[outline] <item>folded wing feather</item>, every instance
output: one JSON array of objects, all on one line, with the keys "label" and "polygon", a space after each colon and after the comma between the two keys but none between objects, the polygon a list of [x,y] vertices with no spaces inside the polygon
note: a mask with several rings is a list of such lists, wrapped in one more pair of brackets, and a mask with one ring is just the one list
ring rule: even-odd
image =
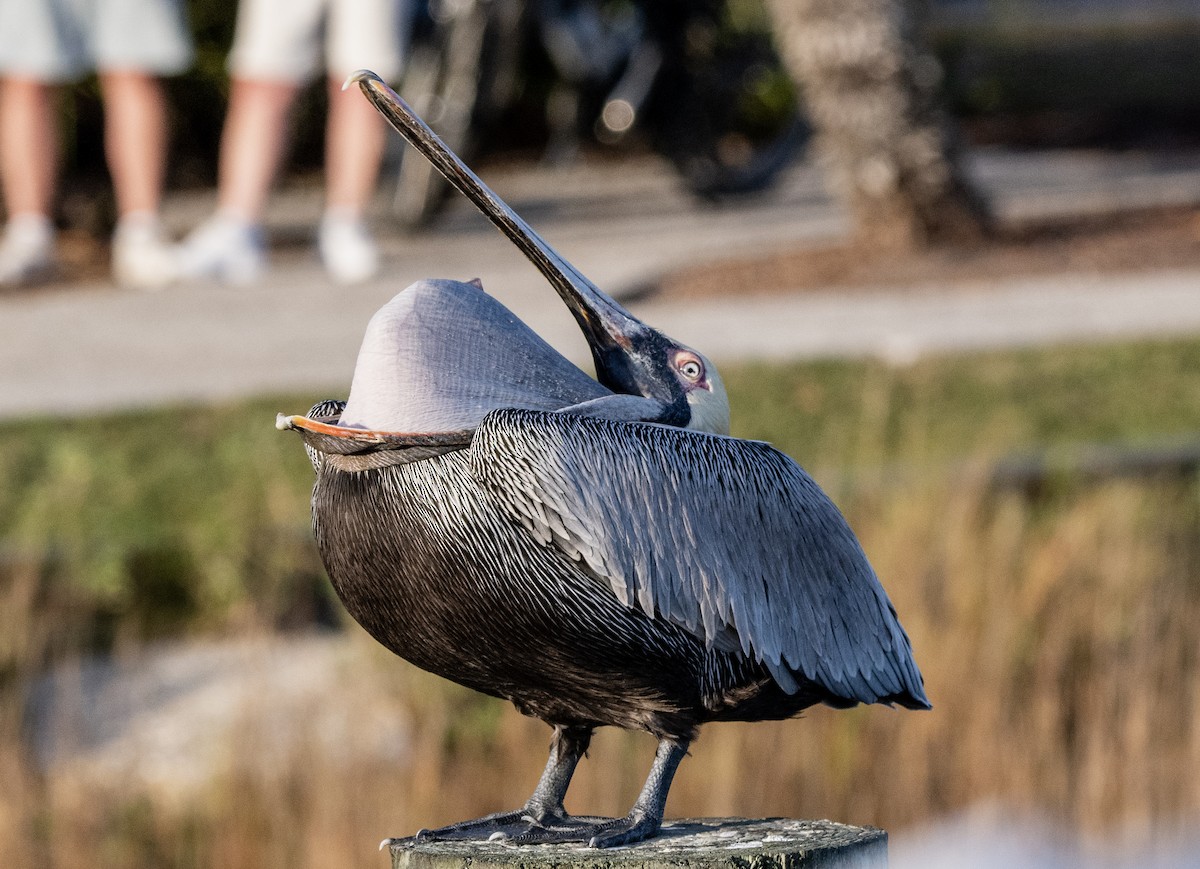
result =
[{"label": "folded wing feather", "polygon": [[834,504],[795,462],[767,444],[661,426],[534,411],[500,410],[487,414],[468,449],[473,473],[498,505],[545,544],[556,546],[610,584],[619,600],[686,628],[712,646],[724,647],[734,638],[744,653],[762,661],[785,690],[795,691],[799,674],[843,696],[867,702],[907,695],[924,702],[921,677],[913,661],[909,641],[854,534]]}]

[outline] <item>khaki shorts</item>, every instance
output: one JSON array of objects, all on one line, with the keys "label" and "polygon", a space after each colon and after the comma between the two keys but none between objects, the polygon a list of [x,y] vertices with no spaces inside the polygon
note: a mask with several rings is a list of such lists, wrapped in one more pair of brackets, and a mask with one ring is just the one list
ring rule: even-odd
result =
[{"label": "khaki shorts", "polygon": [[177,74],[191,64],[192,49],[181,0],[0,0],[0,75],[25,77],[48,82],[71,81],[90,71],[136,71],[159,75]]},{"label": "khaki shorts", "polygon": [[396,79],[401,72],[409,17],[407,0],[240,0],[234,42],[229,59],[230,73],[238,78],[302,83],[312,78],[320,67],[323,53],[324,67],[331,78],[342,79],[360,68],[371,69],[385,79]]}]

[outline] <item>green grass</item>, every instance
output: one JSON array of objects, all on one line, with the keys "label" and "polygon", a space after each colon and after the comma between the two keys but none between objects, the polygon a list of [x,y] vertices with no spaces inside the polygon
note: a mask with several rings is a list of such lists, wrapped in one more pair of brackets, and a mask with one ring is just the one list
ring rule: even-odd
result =
[{"label": "green grass", "polygon": [[311,470],[297,438],[284,436],[272,426],[276,408],[307,409],[295,401],[261,400],[225,406],[176,408],[75,420],[10,422],[0,427],[0,573],[35,572],[51,607],[68,613],[91,612],[104,624],[79,627],[89,637],[97,627],[105,639],[113,622],[132,623],[140,635],[219,624],[231,618],[271,619],[302,577],[318,569],[309,539],[306,512]]},{"label": "green grass", "polygon": [[748,365],[724,372],[738,435],[769,439],[801,461],[852,465],[877,459],[885,461],[922,456],[932,459],[990,456],[1083,442],[1140,442],[1200,432],[1200,342],[1188,340],[1008,351],[926,358],[907,368],[893,368],[881,362],[821,362],[784,366]]},{"label": "green grass", "polygon": [[[274,413],[306,411],[314,395],[279,397],[211,407],[186,407],[74,420],[13,421],[0,425],[0,580],[23,571],[35,574],[50,603],[84,623],[68,622],[77,636],[94,643],[109,642],[122,626],[140,635],[211,629],[246,620],[266,624],[311,610],[323,587],[308,527],[308,497],[312,475],[298,437],[273,428]],[[896,369],[876,360],[733,366],[723,372],[733,404],[735,434],[771,441],[813,470],[873,468],[896,461],[933,468],[964,458],[983,458],[1081,442],[1136,442],[1200,432],[1200,341],[1188,340],[1014,351],[923,359],[910,367]]]},{"label": "green grass", "polygon": [[[380,681],[412,724],[412,746],[395,762],[345,766],[307,750],[263,773],[254,740],[231,747],[231,767],[191,802],[150,799],[133,778],[93,787],[35,770],[21,736],[23,690],[50,654],[150,635],[224,631],[296,618],[326,589],[306,526],[311,473],[297,436],[273,429],[275,411],[304,411],[313,395],[66,422],[15,422],[0,426],[0,775],[0,865],[107,866],[363,866],[379,837],[509,807],[539,772],[548,732],[510,707],[379,655]],[[672,790],[671,815],[827,817],[901,830],[981,804],[1007,806],[1089,832],[1190,830],[1200,809],[1200,794],[1184,771],[1200,766],[1196,626],[1200,621],[1200,477],[1186,475],[1070,485],[1047,498],[936,474],[838,494],[911,637],[935,710],[928,714],[813,709],[802,721],[708,726]],[[937,469],[975,458],[1081,442],[1130,442],[1197,436],[1200,340],[935,357],[901,370],[870,361],[744,367],[726,370],[738,434],[771,439],[812,468],[871,468],[890,462]],[[623,813],[635,798],[654,746],[645,736],[604,730],[572,789],[571,810]]]}]

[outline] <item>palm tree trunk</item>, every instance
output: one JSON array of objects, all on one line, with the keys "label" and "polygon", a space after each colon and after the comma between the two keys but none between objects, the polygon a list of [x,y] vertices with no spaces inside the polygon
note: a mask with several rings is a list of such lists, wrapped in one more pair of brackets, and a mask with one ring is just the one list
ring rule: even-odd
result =
[{"label": "palm tree trunk", "polygon": [[781,52],[793,78],[800,86],[814,129],[818,157],[826,168],[831,188],[847,205],[854,221],[857,241],[891,250],[974,240],[986,235],[990,224],[988,210],[962,171],[960,150],[949,120],[939,105],[940,66],[933,56],[922,49],[911,0],[767,0]]}]

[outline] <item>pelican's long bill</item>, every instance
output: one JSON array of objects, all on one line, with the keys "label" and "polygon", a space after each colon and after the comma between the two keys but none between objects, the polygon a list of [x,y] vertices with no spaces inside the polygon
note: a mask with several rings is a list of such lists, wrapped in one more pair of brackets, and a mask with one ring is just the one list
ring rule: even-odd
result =
[{"label": "pelican's long bill", "polygon": [[629,347],[632,335],[650,329],[591,282],[547,243],[455,154],[451,151],[407,103],[372,71],[361,69],[350,76],[343,87],[357,83],[364,94],[396,130],[487,217],[498,229],[516,245],[550,282],[570,310],[588,339],[601,381],[623,392],[624,384],[613,358]]}]

